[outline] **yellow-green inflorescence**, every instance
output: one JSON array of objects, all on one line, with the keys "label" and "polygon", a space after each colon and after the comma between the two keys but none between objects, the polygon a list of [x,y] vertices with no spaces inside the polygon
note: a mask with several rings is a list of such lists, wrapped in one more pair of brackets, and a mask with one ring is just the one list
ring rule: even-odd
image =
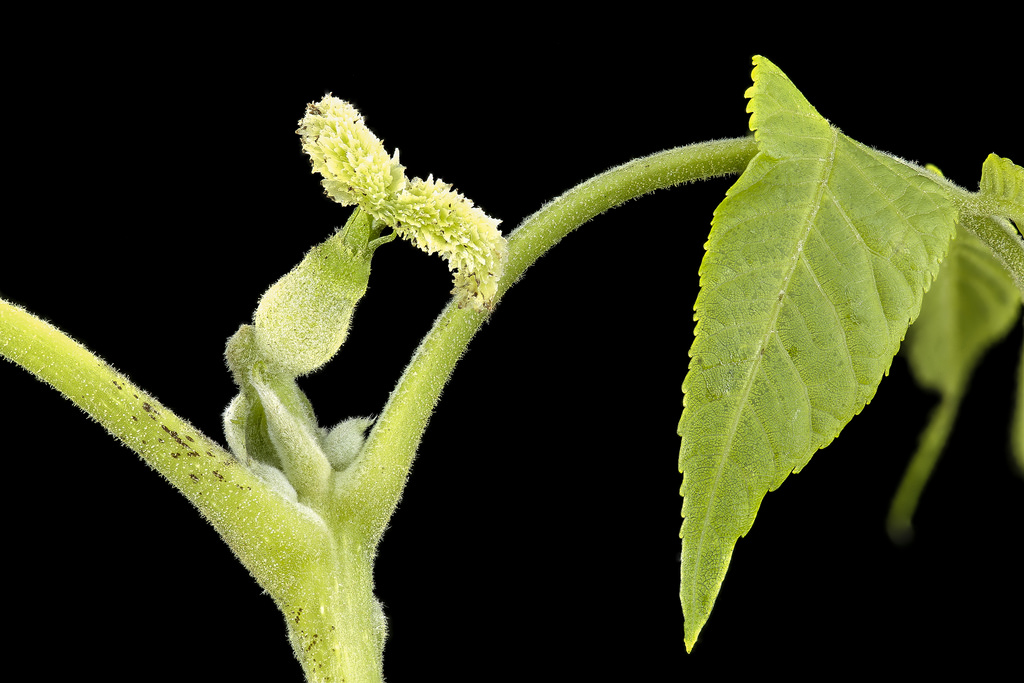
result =
[{"label": "yellow-green inflorescence", "polygon": [[490,309],[507,259],[507,244],[497,227],[499,222],[487,215],[449,185],[433,178],[407,180],[397,149],[392,157],[364,123],[363,118],[353,106],[328,94],[320,102],[309,104],[297,131],[301,137],[304,151],[310,156],[314,172],[323,176],[322,184],[328,196],[343,205],[357,204],[366,212],[424,251],[439,254],[448,261],[450,270],[455,271],[453,292],[460,306],[470,306],[477,309]]}]

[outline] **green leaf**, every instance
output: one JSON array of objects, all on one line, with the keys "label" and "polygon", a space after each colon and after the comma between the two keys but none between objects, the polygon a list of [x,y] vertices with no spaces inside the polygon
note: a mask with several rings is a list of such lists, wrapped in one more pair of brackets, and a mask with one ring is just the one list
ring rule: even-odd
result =
[{"label": "green leaf", "polygon": [[702,287],[695,306],[697,324],[680,423],[683,509],[681,598],[687,648],[691,650],[713,606],[738,538],[749,531],[765,492],[776,489],[792,471],[800,471],[816,450],[827,445],[873,396],[938,269],[954,231],[956,211],[931,176],[849,139],[820,116],[779,69],[762,57],[754,57],[753,86],[747,94],[759,151],[716,210],[700,273]]},{"label": "green leaf", "polygon": [[919,385],[940,393],[941,401],[932,414],[893,501],[887,522],[890,537],[897,542],[908,541],[912,533],[911,521],[920,496],[950,433],[970,378],[982,355],[1009,332],[1018,316],[1020,308],[1020,295],[1011,277],[980,240],[963,230],[959,231],[941,268],[939,276],[924,300],[920,315],[908,334],[905,348],[911,371]]}]

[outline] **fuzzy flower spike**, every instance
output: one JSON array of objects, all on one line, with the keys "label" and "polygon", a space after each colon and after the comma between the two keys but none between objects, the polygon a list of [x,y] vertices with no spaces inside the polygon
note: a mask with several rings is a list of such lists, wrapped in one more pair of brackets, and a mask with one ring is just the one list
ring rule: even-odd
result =
[{"label": "fuzzy flower spike", "polygon": [[433,178],[407,180],[396,149],[394,156],[389,156],[383,145],[366,126],[361,115],[348,103],[327,94],[319,103],[309,104],[296,132],[301,136],[303,149],[310,156],[314,172],[322,175],[326,194],[343,205],[355,204],[427,253],[438,253],[448,261],[449,269],[455,271],[453,292],[461,307],[468,305],[476,309],[490,309],[507,257],[507,244],[497,227],[499,222],[487,215],[449,185]]}]

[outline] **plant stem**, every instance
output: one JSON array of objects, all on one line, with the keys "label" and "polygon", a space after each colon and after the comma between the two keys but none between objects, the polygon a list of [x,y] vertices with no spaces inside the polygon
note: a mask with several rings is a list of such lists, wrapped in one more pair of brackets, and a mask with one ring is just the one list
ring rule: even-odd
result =
[{"label": "plant stem", "polygon": [[[298,518],[291,505],[271,493],[263,482],[228,452],[137,387],[125,377],[61,331],[11,303],[0,299],[0,355],[18,364],[74,402],[166,478],[199,509],[267,589],[273,591],[275,582],[253,570],[254,564],[288,562],[291,549],[308,544],[307,538],[325,534],[323,527]],[[47,423],[44,414],[39,422]]]},{"label": "plant stem", "polygon": [[[300,634],[291,641],[306,673],[336,654],[338,640],[333,635],[335,627],[349,618],[345,603],[331,600],[339,572],[325,549],[332,547],[332,536],[326,525],[306,508],[295,504],[275,493],[254,472],[212,440],[167,409],[73,339],[23,309],[0,299],[0,353],[65,395],[171,482],[206,518],[288,618],[290,632]],[[102,469],[102,461],[87,464],[97,472]],[[46,424],[46,415],[41,415],[39,423]],[[213,574],[206,581],[220,581]]]},{"label": "plant stem", "polygon": [[898,545],[904,545],[910,542],[913,536],[913,528],[912,521],[922,493],[933,472],[954,425],[962,399],[962,392],[944,394],[929,418],[928,424],[919,439],[919,445],[912,458],[894,496],[886,521],[887,532],[892,542]]},{"label": "plant stem", "polygon": [[[18,307],[0,299],[0,355],[20,365],[70,399],[159,472],[197,507],[285,614],[293,648],[310,681],[339,680],[356,672],[358,681],[375,681],[381,678],[380,656],[382,636],[377,604],[372,595],[372,551],[357,528],[341,525],[332,533],[317,515],[275,493],[249,468],[64,333]],[[214,575],[198,580],[219,581]]]},{"label": "plant stem", "polygon": [[[569,233],[594,217],[629,200],[656,190],[694,181],[741,173],[758,150],[752,136],[696,144],[672,149],[632,161],[601,174],[577,186],[549,203],[522,223],[509,237],[509,260],[495,299],[496,303],[536,260]],[[422,434],[443,387],[470,340],[486,319],[485,313],[459,308],[453,302],[448,305],[420,344],[368,438],[360,459],[343,476],[359,479],[360,499],[373,501],[388,514],[376,514],[370,539],[376,545],[397,503]]]},{"label": "plant stem", "polygon": [[323,548],[320,556],[297,581],[302,597],[292,602],[277,602],[284,614],[292,647],[309,683],[332,681],[353,681],[359,683],[379,683],[383,680],[382,655],[384,637],[384,622],[382,613],[373,593],[372,569],[373,557],[359,530],[352,525],[345,525],[334,532],[332,541]]}]

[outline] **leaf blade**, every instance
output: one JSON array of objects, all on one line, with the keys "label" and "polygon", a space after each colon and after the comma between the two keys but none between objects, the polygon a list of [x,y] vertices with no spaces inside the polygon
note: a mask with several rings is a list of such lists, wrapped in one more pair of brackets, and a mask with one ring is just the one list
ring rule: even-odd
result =
[{"label": "leaf blade", "polygon": [[927,289],[952,236],[955,211],[937,184],[914,169],[851,140],[827,123],[771,61],[755,56],[754,85],[746,92],[759,152],[716,210],[701,270],[701,291],[695,306],[697,324],[689,371],[684,382],[684,411],[679,424],[683,503],[681,596],[687,649],[691,649],[713,606],[738,538],[748,533],[765,492],[776,489],[791,471],[799,471],[817,449],[824,447],[872,397]]}]

